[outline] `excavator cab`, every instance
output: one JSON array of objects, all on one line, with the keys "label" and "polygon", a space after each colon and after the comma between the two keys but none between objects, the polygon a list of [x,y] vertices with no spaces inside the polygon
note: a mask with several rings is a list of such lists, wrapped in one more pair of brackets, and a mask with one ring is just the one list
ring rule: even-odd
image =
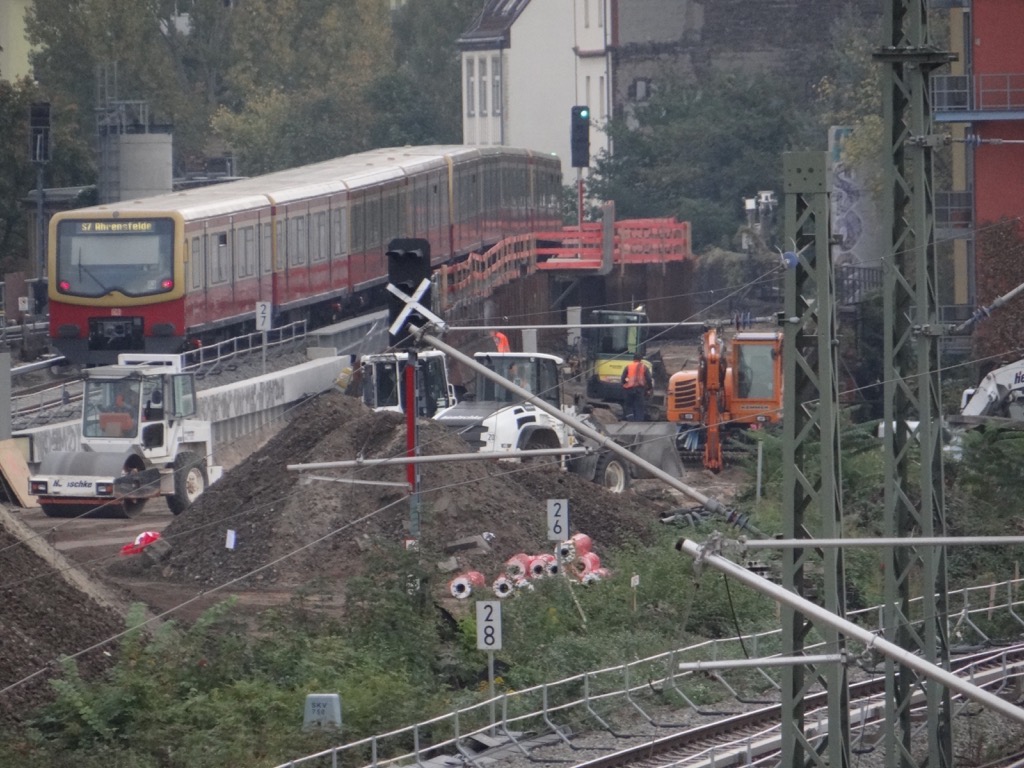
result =
[{"label": "excavator cab", "polygon": [[641,310],[626,311],[608,310],[594,310],[589,313],[587,325],[582,331],[586,352],[587,397],[603,401],[621,402],[624,398],[621,380],[623,372],[636,353],[641,354],[655,381],[653,366],[647,358],[648,316]]},{"label": "excavator cab", "polygon": [[726,396],[727,408],[731,422],[747,426],[757,426],[775,424],[780,421],[782,410],[782,343],[781,334],[770,332],[747,332],[736,334],[731,341],[731,353],[730,368],[732,375],[727,377],[727,385],[732,384]]}]

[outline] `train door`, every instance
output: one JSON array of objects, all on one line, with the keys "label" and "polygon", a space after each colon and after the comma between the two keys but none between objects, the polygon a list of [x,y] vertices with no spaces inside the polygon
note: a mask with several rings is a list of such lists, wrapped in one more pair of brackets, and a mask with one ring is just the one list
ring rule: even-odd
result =
[{"label": "train door", "polygon": [[260,301],[269,301],[273,304],[274,297],[273,292],[273,209],[270,214],[261,216],[258,225],[260,234],[259,238],[258,259],[258,293]]},{"label": "train door", "polygon": [[187,255],[186,290],[183,333],[200,322],[208,313],[207,304],[205,272],[206,272],[206,260],[205,249],[206,237],[205,228],[190,230],[186,240]]}]

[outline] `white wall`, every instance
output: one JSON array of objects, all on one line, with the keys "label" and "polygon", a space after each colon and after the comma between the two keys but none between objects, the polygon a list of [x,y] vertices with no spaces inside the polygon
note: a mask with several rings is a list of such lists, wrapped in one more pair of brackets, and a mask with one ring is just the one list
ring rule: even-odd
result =
[{"label": "white wall", "polygon": [[[570,117],[572,105],[586,104],[591,107],[594,126],[602,126],[607,119],[610,106],[606,48],[608,27],[607,6],[610,0],[532,0],[511,27],[509,47],[504,50],[464,51],[462,55],[463,141],[469,145],[499,145],[522,147],[556,155],[561,159],[565,183],[573,183],[575,171],[570,164]],[[497,60],[501,81],[501,114],[495,114],[493,79]],[[603,133],[595,127],[591,133],[591,148],[594,155],[608,144]],[[487,114],[480,114],[480,83],[487,87]],[[486,78],[480,78],[480,61],[486,63]],[[473,108],[471,115],[469,108],[471,79]]]},{"label": "white wall", "polygon": [[28,60],[30,47],[25,37],[24,19],[25,11],[32,0],[0,0],[0,61],[0,78],[11,81],[21,76],[27,76],[31,73]]}]

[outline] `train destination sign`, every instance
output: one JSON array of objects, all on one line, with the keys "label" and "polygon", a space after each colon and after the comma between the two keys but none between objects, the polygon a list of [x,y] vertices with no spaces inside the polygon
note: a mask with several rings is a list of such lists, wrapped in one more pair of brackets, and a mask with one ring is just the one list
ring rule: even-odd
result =
[{"label": "train destination sign", "polygon": [[157,222],[153,220],[105,221],[77,221],[75,234],[135,234],[153,232],[157,231]]}]

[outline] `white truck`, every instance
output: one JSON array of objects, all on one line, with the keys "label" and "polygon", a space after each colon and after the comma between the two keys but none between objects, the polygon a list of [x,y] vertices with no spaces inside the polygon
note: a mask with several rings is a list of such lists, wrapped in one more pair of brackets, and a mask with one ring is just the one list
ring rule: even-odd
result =
[{"label": "white truck", "polygon": [[80,449],[76,451],[55,451],[45,456],[29,479],[29,492],[37,497],[44,513],[51,517],[132,517],[148,499],[164,495],[171,513],[180,514],[211,484],[222,476],[222,467],[212,465],[212,438],[210,422],[195,418],[197,403],[194,375],[180,370],[180,358],[175,355],[124,355],[120,356],[117,365],[85,369]]},{"label": "white truck", "polygon": [[1024,360],[1019,360],[989,372],[976,387],[964,391],[961,400],[960,417],[975,417],[996,416],[1018,421],[1024,420]]},{"label": "white truck", "polygon": [[[621,492],[629,486],[632,474],[629,463],[613,452],[600,448],[587,439],[580,437],[571,427],[482,374],[477,374],[473,395],[436,414],[434,418],[462,436],[473,449],[482,452],[500,454],[521,450],[554,449],[592,446],[593,453],[566,459],[568,469],[606,487],[613,492]],[[564,403],[561,378],[562,359],[552,355],[537,353],[476,353],[474,360],[557,409],[583,419],[588,417],[575,413],[575,404]],[[681,466],[673,445],[668,442],[668,458],[662,445],[651,446],[630,440],[623,446],[661,466],[668,460],[671,471],[681,474]],[[605,431],[596,421],[588,420],[587,424],[598,431]]]}]

